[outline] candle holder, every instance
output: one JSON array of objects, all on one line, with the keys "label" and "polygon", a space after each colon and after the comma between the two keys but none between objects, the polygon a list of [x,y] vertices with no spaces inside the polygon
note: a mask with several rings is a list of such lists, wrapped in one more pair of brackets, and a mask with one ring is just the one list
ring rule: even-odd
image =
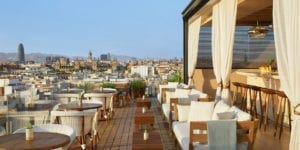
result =
[{"label": "candle holder", "polygon": [[144,140],[148,140],[149,138],[149,134],[146,128],[144,131],[143,138]]},{"label": "candle holder", "polygon": [[146,111],[146,107],[142,107],[142,113],[145,113]]},{"label": "candle holder", "polygon": [[143,101],[145,98],[144,94],[142,97]]},{"label": "candle holder", "polygon": [[30,141],[34,139],[34,135],[33,128],[30,122],[29,124],[28,122],[27,127],[25,131],[25,137],[26,141]]}]

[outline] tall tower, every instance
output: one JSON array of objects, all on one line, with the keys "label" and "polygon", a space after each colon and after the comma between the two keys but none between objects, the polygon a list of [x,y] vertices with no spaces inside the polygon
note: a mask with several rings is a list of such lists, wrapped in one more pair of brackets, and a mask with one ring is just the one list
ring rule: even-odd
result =
[{"label": "tall tower", "polygon": [[93,58],[92,57],[92,53],[93,52],[89,51],[88,56],[88,60],[86,61],[91,62],[92,62]]},{"label": "tall tower", "polygon": [[25,61],[25,57],[23,44],[21,42],[18,46],[17,59],[18,62],[20,63],[24,63]]}]

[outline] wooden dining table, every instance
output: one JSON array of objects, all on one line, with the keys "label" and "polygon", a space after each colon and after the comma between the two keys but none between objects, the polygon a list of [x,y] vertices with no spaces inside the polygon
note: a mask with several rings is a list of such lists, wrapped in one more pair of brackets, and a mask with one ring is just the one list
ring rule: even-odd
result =
[{"label": "wooden dining table", "polygon": [[19,133],[0,136],[0,149],[15,150],[25,149],[32,150],[48,150],[57,148],[62,147],[70,143],[70,137],[66,135],[57,133],[47,132],[34,132],[34,139],[30,141],[26,141],[25,138],[25,133]]}]

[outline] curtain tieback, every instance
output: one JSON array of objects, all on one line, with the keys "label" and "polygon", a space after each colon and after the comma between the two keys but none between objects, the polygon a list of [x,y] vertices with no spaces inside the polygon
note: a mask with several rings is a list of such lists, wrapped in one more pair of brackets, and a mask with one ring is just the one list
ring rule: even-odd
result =
[{"label": "curtain tieback", "polygon": [[300,103],[296,105],[294,109],[294,114],[299,115],[300,115],[300,112],[296,110],[299,106],[300,109]]},{"label": "curtain tieback", "polygon": [[228,83],[224,85],[223,84],[223,89],[229,89],[230,88],[230,84]]},{"label": "curtain tieback", "polygon": [[222,87],[222,82],[218,82],[220,83],[217,83],[217,87]]}]

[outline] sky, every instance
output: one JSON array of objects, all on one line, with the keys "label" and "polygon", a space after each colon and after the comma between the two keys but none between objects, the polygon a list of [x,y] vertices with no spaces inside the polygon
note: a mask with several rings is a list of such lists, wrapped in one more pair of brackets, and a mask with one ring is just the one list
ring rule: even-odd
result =
[{"label": "sky", "polygon": [[183,23],[181,13],[191,0],[91,0],[4,0],[0,2],[0,52],[16,52],[19,43],[23,43],[25,49],[25,53],[33,53],[40,52],[50,54],[59,54],[67,56],[79,56],[86,57],[89,51],[93,52],[93,57],[98,57],[109,52],[113,54],[131,56],[142,58],[150,57],[151,58],[183,58]]}]

